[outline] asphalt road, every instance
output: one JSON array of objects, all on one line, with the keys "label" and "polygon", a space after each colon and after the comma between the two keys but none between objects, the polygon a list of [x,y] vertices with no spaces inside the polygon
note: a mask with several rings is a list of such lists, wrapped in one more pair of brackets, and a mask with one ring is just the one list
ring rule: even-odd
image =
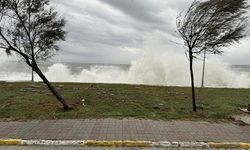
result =
[{"label": "asphalt road", "polygon": [[[178,148],[110,148],[92,147],[78,147],[60,146],[50,146],[52,147],[45,146],[47,147],[41,146],[0,146],[0,150],[193,150],[192,148],[188,149]],[[194,149],[197,150],[206,150],[204,149]],[[236,150],[236,149],[230,149],[232,150]],[[223,150],[225,149],[221,149],[219,150]],[[238,148],[237,150],[240,150]],[[218,150],[217,148],[216,150]],[[229,150],[228,148],[227,150]]]}]

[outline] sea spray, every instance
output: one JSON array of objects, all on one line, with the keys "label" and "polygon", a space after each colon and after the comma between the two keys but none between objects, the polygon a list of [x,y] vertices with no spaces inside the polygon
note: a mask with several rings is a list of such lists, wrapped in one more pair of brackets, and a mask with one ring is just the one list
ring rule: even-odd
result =
[{"label": "sea spray", "polygon": [[48,67],[48,71],[46,73],[45,71],[45,75],[50,81],[57,82],[75,82],[73,81],[74,79],[74,74],[71,74],[69,69],[66,65],[57,63],[58,64],[53,64],[52,66]]},{"label": "sea spray", "polygon": [[159,58],[160,56],[159,57],[155,57],[154,54],[144,54],[144,56],[138,60],[133,62],[128,72],[128,76],[127,79],[129,83],[141,84],[156,85],[167,85],[166,76],[166,64],[164,63],[164,59]]},{"label": "sea spray", "polygon": [[[155,54],[145,54],[142,58],[137,61],[133,62],[128,73],[129,77],[129,83],[144,84],[156,85],[179,86],[190,86],[190,77],[188,59],[179,55],[170,52],[170,53],[155,56]],[[248,74],[243,72],[237,72],[228,64],[222,61],[217,58],[211,58],[207,60],[205,75],[205,86],[210,87],[221,87],[246,88],[250,87],[250,78]],[[202,61],[196,60],[194,63],[195,82],[196,86],[201,86],[201,79]]]},{"label": "sea spray", "polygon": [[93,65],[95,66],[91,66],[89,70],[85,69],[84,68],[78,76],[77,75],[75,81],[78,82],[83,82],[81,81],[89,82],[93,82],[110,83],[128,83],[127,76],[127,70],[124,68],[116,66],[108,65]]},{"label": "sea spray", "polygon": [[[153,85],[176,86],[190,86],[190,77],[188,63],[188,59],[177,54],[171,53],[167,53],[160,55],[149,53],[145,53],[141,58],[133,62],[130,66],[126,67],[117,65],[91,65],[88,67],[81,67],[80,63],[78,65],[81,69],[75,72],[71,69],[70,65],[58,63],[57,64],[53,64],[48,67],[43,67],[44,72],[50,81],[59,82],[82,82],[105,83],[117,83],[140,84]],[[210,87],[218,87],[241,88],[250,88],[250,78],[248,73],[244,72],[238,72],[234,69],[228,64],[222,61],[217,58],[211,58],[207,60],[205,75],[205,86]],[[22,65],[19,63],[15,64],[15,67],[8,67],[9,63],[5,63],[1,65],[2,70],[0,72],[0,80],[9,81],[26,81],[31,79],[31,73],[29,68],[23,69],[18,69],[15,72],[15,68],[22,68],[26,65]],[[200,60],[196,60],[194,64],[195,80],[196,86],[200,86],[201,82],[201,73],[202,63]],[[37,75],[35,78],[36,81],[41,81]],[[6,72],[6,68],[10,68],[10,70]],[[12,65],[15,63],[11,63]]]},{"label": "sea spray", "polygon": [[[190,77],[188,65],[188,59],[175,54],[165,54],[157,56],[154,54],[148,54],[143,55],[143,57],[132,63],[128,70],[118,66],[106,65],[94,65],[87,69],[83,69],[79,74],[70,73],[70,68],[66,67],[66,65],[60,64],[55,64],[51,66],[45,74],[46,74],[51,81],[64,82],[83,82],[106,83],[118,83],[139,84],[154,85],[177,86],[190,86]],[[216,58],[212,58],[207,60],[205,75],[205,86],[210,87],[219,87],[242,88],[250,88],[250,79],[247,73],[241,72],[237,72],[230,67],[230,65]],[[201,61],[197,60],[194,63],[195,81],[196,86],[200,86],[201,82],[201,71],[202,65]]]},{"label": "sea spray", "polygon": [[62,64],[55,64],[49,67],[48,66],[48,71],[44,73],[48,78],[50,80],[56,82],[83,82],[102,83],[127,83],[126,77],[128,72],[120,67],[111,65],[91,65],[90,67],[82,69],[79,73],[71,73],[70,68],[66,66],[68,65]]},{"label": "sea spray", "polygon": [[[188,60],[185,56],[175,54],[170,51],[162,54],[149,52],[145,53],[142,57],[135,61],[133,61],[131,65],[125,67],[122,65],[91,65],[88,67],[81,67],[85,64],[77,64],[79,71],[72,71],[71,65],[59,63],[53,64],[46,67],[42,66],[44,72],[50,81],[59,82],[82,82],[105,83],[117,83],[140,84],[153,85],[176,86],[190,86],[190,78]],[[207,61],[205,73],[205,86],[210,87],[218,87],[241,88],[250,88],[250,78],[248,73],[244,72],[239,72],[234,69],[228,64],[217,58],[209,58]],[[31,75],[30,68],[20,62],[17,63],[13,62],[2,62],[0,65],[1,66],[0,75],[0,80],[9,81],[26,81],[31,79]],[[202,61],[196,60],[194,64],[195,82],[196,86],[201,86],[201,75]],[[37,75],[34,80],[41,81]]]}]

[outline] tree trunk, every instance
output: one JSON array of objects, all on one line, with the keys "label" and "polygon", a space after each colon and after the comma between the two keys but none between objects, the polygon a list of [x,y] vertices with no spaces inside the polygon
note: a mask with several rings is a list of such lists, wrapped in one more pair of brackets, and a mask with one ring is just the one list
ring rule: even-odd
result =
[{"label": "tree trunk", "polygon": [[63,98],[58,92],[52,85],[44,75],[40,69],[38,68],[40,67],[34,67],[33,69],[39,76],[48,87],[49,89],[57,99],[63,106],[64,110],[69,110],[71,109],[64,99]]},{"label": "tree trunk", "polygon": [[193,106],[193,111],[196,112],[196,107],[195,92],[194,81],[193,66],[193,55],[191,51],[189,51],[190,66],[191,81],[192,90],[192,94]]}]

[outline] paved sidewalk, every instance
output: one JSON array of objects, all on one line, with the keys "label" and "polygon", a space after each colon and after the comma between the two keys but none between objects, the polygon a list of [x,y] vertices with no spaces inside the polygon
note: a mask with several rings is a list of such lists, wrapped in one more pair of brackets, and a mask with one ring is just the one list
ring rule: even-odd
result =
[{"label": "paved sidewalk", "polygon": [[70,120],[50,120],[40,121],[18,122],[0,122],[0,139],[13,138],[17,138],[29,140],[29,139],[64,140],[135,140],[158,141],[173,141],[192,142],[196,141],[211,142],[250,142],[250,126],[239,126],[229,123],[214,123],[191,121],[159,121],[135,119],[129,119],[118,120],[114,119],[92,119]]}]

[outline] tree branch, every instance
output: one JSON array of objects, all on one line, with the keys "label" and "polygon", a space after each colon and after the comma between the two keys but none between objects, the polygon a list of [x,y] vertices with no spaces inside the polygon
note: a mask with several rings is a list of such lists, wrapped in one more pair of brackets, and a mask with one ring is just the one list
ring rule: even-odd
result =
[{"label": "tree branch", "polygon": [[2,34],[1,29],[0,30],[0,35],[3,39],[8,45],[10,49],[19,54],[25,59],[27,64],[31,67],[32,67],[32,65],[30,61],[31,60],[33,59],[29,58],[29,56],[25,54],[13,47],[6,37]]},{"label": "tree branch", "polygon": [[32,59],[35,64],[36,62],[35,61],[34,52],[34,48],[30,34],[30,33],[27,28],[20,15],[18,11],[18,8],[16,8],[15,12],[21,23],[28,37],[30,43],[32,55]]}]

